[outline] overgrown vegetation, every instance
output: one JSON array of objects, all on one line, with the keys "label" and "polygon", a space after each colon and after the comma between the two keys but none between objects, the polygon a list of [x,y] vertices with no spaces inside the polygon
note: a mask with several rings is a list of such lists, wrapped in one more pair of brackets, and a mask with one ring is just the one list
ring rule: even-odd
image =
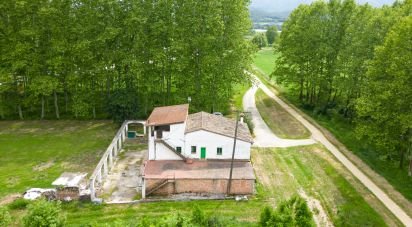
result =
[{"label": "overgrown vegetation", "polygon": [[232,85],[246,80],[244,69],[250,64],[252,47],[244,38],[251,26],[247,1],[216,0],[200,1],[167,1],[109,0],[105,1],[75,0],[39,0],[23,1],[12,0],[0,2],[0,47],[0,119],[44,119],[75,118],[84,119],[109,117],[117,120],[147,116],[154,106],[185,103],[190,95],[192,111],[223,111],[227,106],[232,95]]},{"label": "overgrown vegetation", "polygon": [[7,207],[0,206],[0,225],[1,227],[5,227],[9,226],[9,225],[11,222],[11,217],[7,209],[5,208]]},{"label": "overgrown vegetation", "polygon": [[[387,163],[398,162],[401,169],[408,175],[408,167],[412,171],[412,125],[412,107],[409,102],[412,98],[411,78],[412,53],[407,47],[412,45],[410,38],[412,31],[412,20],[410,14],[412,7],[412,0],[400,1],[389,7],[374,8],[369,5],[357,5],[354,0],[334,1],[317,1],[309,5],[300,5],[290,16],[284,25],[277,50],[279,57],[274,63],[275,69],[273,75],[277,82],[287,87],[302,107],[315,115],[332,116],[336,115],[347,120],[348,124],[356,126],[356,136],[373,145],[375,159],[386,159]],[[404,181],[403,187],[410,188],[412,180]],[[409,165],[404,161],[409,157]]]},{"label": "overgrown vegetation", "polygon": [[27,209],[27,213],[23,220],[24,226],[29,227],[40,227],[47,226],[60,227],[64,226],[65,222],[65,217],[62,215],[61,204],[60,202],[45,201],[44,199],[40,199],[30,204]]},{"label": "overgrown vegetation", "polygon": [[29,227],[54,226],[59,227],[64,226],[65,218],[62,214],[61,206],[60,202],[47,201],[43,199],[39,200],[31,203],[27,208],[27,213],[25,217],[24,215],[23,222],[24,226]]},{"label": "overgrown vegetation", "polygon": [[268,96],[260,89],[256,93],[255,97],[256,101],[256,105],[263,119],[268,126],[272,131],[276,135],[281,138],[294,139],[299,139],[306,138],[310,137],[310,132],[298,121],[292,116],[282,107],[274,100]]},{"label": "overgrown vegetation", "polygon": [[265,207],[260,216],[259,225],[263,227],[282,226],[294,226],[307,227],[316,226],[313,220],[311,211],[309,209],[305,200],[298,196],[294,196],[290,199],[282,202],[278,205],[276,211],[269,207]]},{"label": "overgrown vegetation", "polygon": [[333,225],[338,226],[402,226],[398,221],[382,203],[375,197],[337,161],[333,157],[325,148],[318,145],[296,147],[281,149],[255,149],[252,154],[252,159],[259,182],[257,186],[258,190],[257,196],[262,199],[271,198],[279,204],[285,198],[289,198],[301,190],[305,191],[308,196],[319,201],[324,211]]}]

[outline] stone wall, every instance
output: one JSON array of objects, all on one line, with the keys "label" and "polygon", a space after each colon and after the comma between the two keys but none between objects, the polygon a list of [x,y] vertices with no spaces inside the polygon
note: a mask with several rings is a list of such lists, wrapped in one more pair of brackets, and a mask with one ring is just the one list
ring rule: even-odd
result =
[{"label": "stone wall", "polygon": [[[217,194],[226,194],[227,190],[227,186],[228,180],[226,179],[177,179],[173,182],[170,182],[161,188],[151,194],[152,195],[164,195],[184,193],[194,193]],[[254,193],[254,180],[240,179],[232,180],[231,194],[242,195],[248,195]],[[145,179],[146,183],[146,192],[148,192],[157,185],[165,179]]]}]

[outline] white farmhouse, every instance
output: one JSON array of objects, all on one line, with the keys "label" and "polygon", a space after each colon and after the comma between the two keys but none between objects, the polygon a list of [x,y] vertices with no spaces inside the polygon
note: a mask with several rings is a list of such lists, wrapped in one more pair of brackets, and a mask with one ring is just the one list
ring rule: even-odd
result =
[{"label": "white farmhouse", "polygon": [[[155,108],[147,120],[148,132],[148,160],[145,164],[144,177],[144,188],[143,197],[150,194],[162,195],[180,193],[237,194],[252,194],[254,190],[254,184],[255,178],[250,161],[250,150],[253,140],[247,126],[243,122],[238,123],[237,139],[234,160],[232,179],[229,179],[234,140],[236,121],[231,119],[203,112],[189,114],[189,104],[160,107]],[[230,192],[227,191],[228,182],[231,182]]]},{"label": "white farmhouse", "polygon": [[[169,106],[155,108],[147,121],[147,126],[149,126],[149,160],[169,160],[196,159],[203,159],[214,160],[231,159],[233,148],[234,136],[236,121],[227,118],[203,112],[188,115],[188,104],[183,105]],[[235,160],[250,160],[250,150],[253,140],[245,124],[239,123],[235,156]]]}]

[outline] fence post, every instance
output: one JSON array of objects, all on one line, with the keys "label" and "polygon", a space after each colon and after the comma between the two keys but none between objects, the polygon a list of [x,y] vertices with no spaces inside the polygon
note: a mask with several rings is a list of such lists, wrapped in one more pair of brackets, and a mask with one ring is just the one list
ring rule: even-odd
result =
[{"label": "fence post", "polygon": [[113,156],[112,152],[113,152],[111,148],[109,151],[109,169],[111,169],[113,165]]},{"label": "fence post", "polygon": [[104,159],[103,166],[103,178],[105,178],[107,176],[108,172],[108,159],[107,155]]}]

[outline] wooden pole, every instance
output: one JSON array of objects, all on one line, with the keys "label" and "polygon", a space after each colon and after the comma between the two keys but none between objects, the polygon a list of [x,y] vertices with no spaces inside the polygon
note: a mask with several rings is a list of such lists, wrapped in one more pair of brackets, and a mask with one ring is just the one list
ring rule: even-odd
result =
[{"label": "wooden pole", "polygon": [[231,163],[230,172],[227,188],[227,192],[228,196],[230,194],[232,178],[233,168],[235,152],[237,138],[237,134],[239,118],[239,112],[237,112],[236,120],[236,124],[234,138],[234,143],[233,147]]}]

